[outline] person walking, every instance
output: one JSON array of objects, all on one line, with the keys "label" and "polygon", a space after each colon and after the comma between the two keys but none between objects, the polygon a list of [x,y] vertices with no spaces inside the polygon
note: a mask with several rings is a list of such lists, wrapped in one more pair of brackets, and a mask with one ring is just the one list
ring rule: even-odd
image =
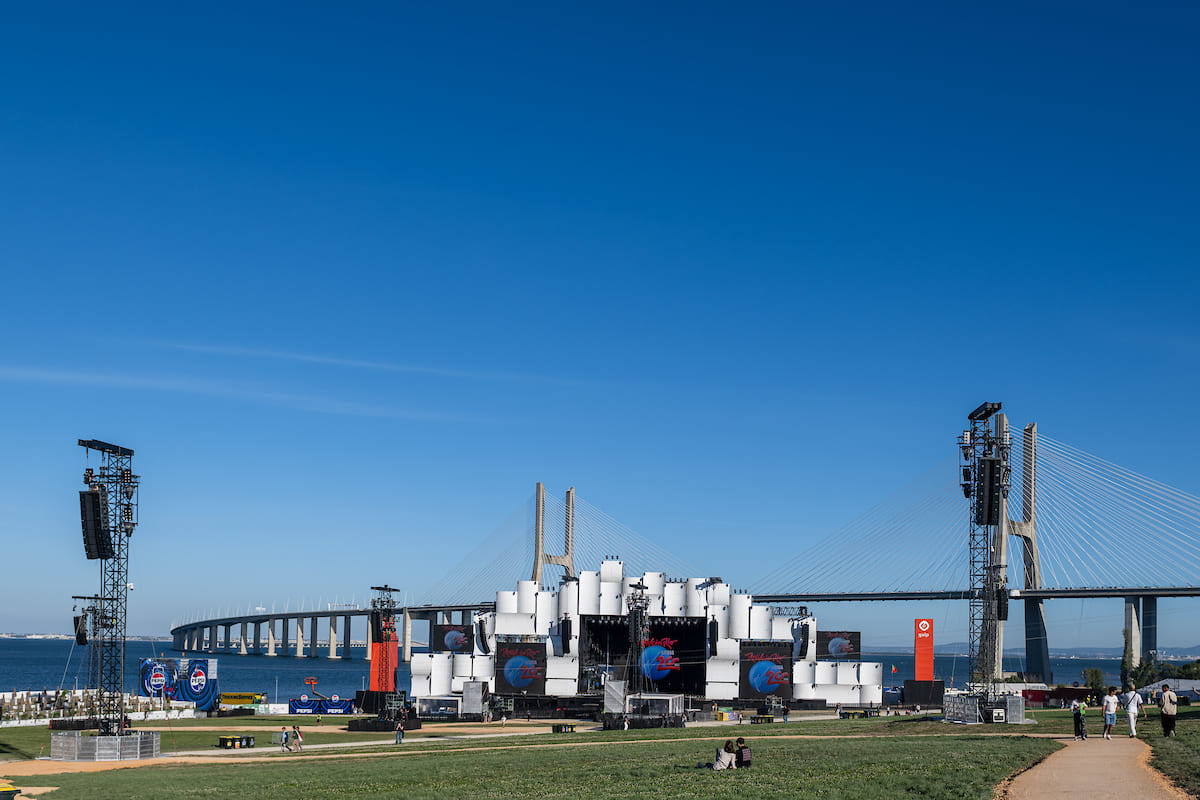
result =
[{"label": "person walking", "polygon": [[1102,701],[1103,720],[1104,724],[1103,735],[1104,739],[1111,740],[1111,735],[1116,722],[1116,714],[1120,701],[1117,695],[1116,687],[1111,686],[1107,688],[1107,693]]},{"label": "person walking", "polygon": [[292,731],[291,739],[294,744],[297,751],[302,752],[303,744],[303,737],[299,729],[298,725],[294,725]]},{"label": "person walking", "polygon": [[1158,699],[1158,704],[1160,708],[1160,719],[1164,737],[1175,736],[1178,697],[1165,682],[1162,686],[1162,691]]},{"label": "person walking", "polygon": [[290,750],[288,743],[289,739],[289,733],[286,726],[281,726],[281,752]]},{"label": "person walking", "polygon": [[1144,702],[1141,697],[1137,692],[1135,687],[1130,687],[1124,699],[1123,704],[1126,711],[1130,738],[1136,738],[1136,726],[1139,710],[1143,719],[1146,715],[1144,707]]},{"label": "person walking", "polygon": [[1074,725],[1074,734],[1075,740],[1086,740],[1087,736],[1086,731],[1086,702],[1076,698],[1071,703],[1070,709],[1073,715]]},{"label": "person walking", "polygon": [[402,744],[404,733],[404,724],[403,720],[398,720],[395,730],[395,744]]}]

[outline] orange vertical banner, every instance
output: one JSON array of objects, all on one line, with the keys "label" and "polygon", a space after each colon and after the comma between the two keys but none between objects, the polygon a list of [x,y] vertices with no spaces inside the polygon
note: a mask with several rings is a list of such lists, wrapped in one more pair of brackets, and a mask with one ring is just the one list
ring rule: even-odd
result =
[{"label": "orange vertical banner", "polygon": [[934,677],[933,624],[933,619],[915,619],[915,679],[919,681],[932,681]]}]

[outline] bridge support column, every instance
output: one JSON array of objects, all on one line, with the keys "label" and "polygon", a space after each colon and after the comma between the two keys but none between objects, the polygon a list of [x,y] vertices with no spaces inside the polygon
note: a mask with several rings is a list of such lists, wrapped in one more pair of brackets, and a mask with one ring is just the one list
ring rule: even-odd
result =
[{"label": "bridge support column", "polygon": [[248,623],[243,621],[240,626],[239,655],[247,655],[248,651],[247,647],[248,629]]},{"label": "bridge support column", "polygon": [[218,626],[214,624],[210,626],[207,652],[214,655],[216,652],[218,640]]},{"label": "bridge support column", "polygon": [[352,618],[350,615],[346,615],[343,620],[344,625],[343,632],[343,658],[347,659],[351,658],[351,624]]},{"label": "bridge support column", "polygon": [[318,658],[318,625],[319,617],[313,616],[310,620],[310,639],[309,656],[313,658]]},{"label": "bridge support column", "polygon": [[295,646],[293,652],[293,657],[305,657],[305,651],[304,620],[301,616],[295,619],[296,625]]},{"label": "bridge support column", "polygon": [[337,615],[332,615],[328,617],[329,628],[328,649],[328,658],[333,659],[338,658],[337,647],[338,649],[337,632]]},{"label": "bridge support column", "polygon": [[1138,597],[1125,597],[1125,629],[1128,650],[1131,655],[1131,666],[1136,667],[1141,665],[1142,645],[1140,603]]},{"label": "bridge support column", "polygon": [[255,654],[262,654],[261,629],[261,622],[257,621],[253,623],[254,627],[253,640],[253,649]]},{"label": "bridge support column", "polygon": [[231,646],[233,623],[227,623],[224,627],[224,639],[223,650],[227,653],[231,650]]},{"label": "bridge support column", "polygon": [[1026,642],[1026,664],[1027,678],[1034,676],[1039,680],[1048,684],[1052,683],[1053,677],[1050,666],[1047,631],[1043,600],[1025,599],[1024,604],[1025,636]]},{"label": "bridge support column", "polygon": [[272,618],[267,620],[267,650],[266,655],[270,657],[277,657],[276,646],[275,626],[276,620]]},{"label": "bridge support column", "polygon": [[369,662],[372,660],[373,640],[372,626],[370,623],[370,619],[368,616],[368,621],[366,633],[366,651],[365,660]]},{"label": "bridge support column", "polygon": [[1157,597],[1142,597],[1141,607],[1142,635],[1142,646],[1141,655],[1144,662],[1157,655]]},{"label": "bridge support column", "polygon": [[280,618],[281,632],[280,642],[282,647],[282,654],[286,656],[290,655],[289,650],[290,643],[289,640],[289,618],[285,616]]}]

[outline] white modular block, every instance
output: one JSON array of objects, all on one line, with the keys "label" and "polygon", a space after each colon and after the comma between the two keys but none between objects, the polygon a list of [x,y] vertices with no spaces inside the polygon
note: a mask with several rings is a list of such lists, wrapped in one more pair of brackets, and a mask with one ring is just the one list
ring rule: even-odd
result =
[{"label": "white modular block", "polygon": [[875,705],[877,706],[882,704],[882,686],[877,684],[864,684],[860,686],[858,703],[861,705]]},{"label": "white modular block", "polygon": [[817,699],[818,685],[806,682],[807,683],[793,683],[793,699],[798,700],[804,700]]},{"label": "white modular block", "polygon": [[706,669],[706,680],[710,682],[738,682],[740,675],[738,660],[716,657],[707,660]]},{"label": "white modular block", "polygon": [[780,641],[793,641],[792,629],[793,623],[786,617],[773,617],[770,639]]},{"label": "white modular block", "polygon": [[733,594],[729,601],[728,608],[728,636],[732,638],[741,639],[751,638],[750,631],[750,611],[752,603],[752,596],[745,594]]},{"label": "white modular block", "polygon": [[566,581],[560,587],[558,594],[558,614],[560,618],[565,617],[573,619],[577,619],[579,612],[579,581]]},{"label": "white modular block", "polygon": [[547,696],[566,697],[574,696],[578,694],[578,681],[575,679],[560,678],[556,679],[547,678],[545,682],[545,691]]},{"label": "white modular block", "polygon": [[750,613],[749,639],[772,639],[774,612],[770,606],[756,605],[751,607]]},{"label": "white modular block", "polygon": [[739,686],[738,682],[713,682],[711,681],[706,683],[706,690],[705,695],[708,700],[730,700],[737,699]]},{"label": "white modular block", "polygon": [[490,654],[486,655],[476,655],[473,660],[473,676],[476,680],[491,678],[494,676],[494,656]]},{"label": "white modular block", "polygon": [[495,612],[486,612],[475,617],[475,622],[477,623],[481,621],[483,622],[483,628],[486,636],[494,636],[495,632]]},{"label": "white modular block", "polygon": [[450,694],[452,689],[452,676],[448,667],[441,669],[435,664],[434,672],[428,677],[431,696],[442,696]]},{"label": "white modular block", "polygon": [[689,617],[701,617],[705,616],[707,601],[704,593],[697,588],[703,581],[703,579],[695,578],[689,578],[685,585],[685,614]]},{"label": "white modular block", "polygon": [[496,613],[496,634],[501,635],[532,635],[536,634],[535,617],[534,613]]},{"label": "white modular block", "polygon": [[833,684],[817,684],[816,697],[826,700],[827,705],[832,707],[839,703],[845,705],[854,705],[858,704],[859,692],[857,686]]},{"label": "white modular block", "polygon": [[740,643],[737,639],[729,638],[717,639],[716,658],[729,659],[736,661],[740,658]]},{"label": "white modular block", "polygon": [[558,600],[556,592],[545,591],[536,593],[536,628],[539,635],[549,635],[551,625],[557,622]]},{"label": "white modular block", "polygon": [[451,679],[451,693],[460,694],[464,691],[464,683],[473,680],[470,676],[463,677],[457,676],[453,676]]},{"label": "white modular block", "polygon": [[720,583],[714,585],[707,590],[708,594],[708,601],[709,605],[729,605],[731,596],[731,590],[729,585],[724,583]]},{"label": "white modular block", "polygon": [[514,591],[498,591],[496,594],[496,613],[518,613],[518,593]]},{"label": "white modular block", "polygon": [[646,593],[652,595],[661,595],[664,593],[665,579],[665,574],[661,572],[648,572],[643,575],[642,581],[647,588]]},{"label": "white modular block", "polygon": [[829,661],[816,661],[815,682],[819,684],[837,684],[837,663]]},{"label": "white modular block", "polygon": [[662,595],[647,595],[648,605],[648,615],[654,617],[661,617],[665,616],[663,600]]},{"label": "white modular block", "polygon": [[686,584],[680,583],[669,583],[664,586],[663,599],[663,615],[670,617],[683,617],[686,613]]},{"label": "white modular block", "polygon": [[579,673],[579,665],[577,656],[552,656],[547,659],[546,674],[546,679],[566,679],[577,680]]},{"label": "white modular block", "polygon": [[619,582],[612,582],[600,581],[600,594],[599,613],[607,615],[618,615],[622,613],[622,606],[621,585]]},{"label": "white modular block", "polygon": [[624,577],[624,566],[622,561],[616,560],[606,560],[601,563],[600,572],[600,579],[601,583],[608,582],[620,583]]},{"label": "white modular block", "polygon": [[578,602],[580,615],[600,615],[600,586],[599,573],[595,571],[586,571],[579,574]]},{"label": "white modular block", "polygon": [[518,607],[517,609],[518,613],[527,613],[531,614],[536,612],[536,597],[538,590],[538,586],[537,582],[530,580],[518,581],[517,587]]},{"label": "white modular block", "polygon": [[815,663],[801,660],[793,661],[793,683],[798,684],[802,683],[811,685],[816,683],[816,672]]},{"label": "white modular block", "polygon": [[883,680],[883,664],[875,662],[864,662],[859,665],[859,683],[866,685],[878,685],[882,686]]},{"label": "white modular block", "polygon": [[840,685],[853,685],[857,686],[859,682],[858,676],[859,668],[858,662],[839,662],[837,665],[837,676],[836,683]]},{"label": "white modular block", "polygon": [[467,678],[471,677],[473,673],[472,656],[468,654],[452,654],[452,676],[455,677]]},{"label": "white modular block", "polygon": [[637,576],[626,576],[621,579],[622,593],[625,596],[629,596],[633,594],[633,585],[638,583],[641,581],[641,577]]},{"label": "white modular block", "polygon": [[410,692],[413,697],[426,697],[431,696],[430,687],[430,679],[428,675],[417,676],[412,676]]},{"label": "white modular block", "polygon": [[410,667],[411,674],[414,678],[419,677],[427,677],[431,674],[433,667],[433,654],[429,653],[414,653],[411,658]]},{"label": "white modular block", "polygon": [[796,641],[796,650],[799,646],[800,640],[805,641],[806,645],[803,653],[797,652],[796,657],[806,660],[817,661],[816,650],[816,646],[817,624],[815,619],[808,618],[799,623],[807,628],[807,633],[806,635],[799,631],[795,631]]}]

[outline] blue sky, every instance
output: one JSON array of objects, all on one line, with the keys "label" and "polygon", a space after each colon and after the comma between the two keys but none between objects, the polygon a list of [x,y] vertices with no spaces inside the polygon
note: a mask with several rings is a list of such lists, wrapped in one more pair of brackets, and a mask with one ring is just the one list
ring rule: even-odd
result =
[{"label": "blue sky", "polygon": [[[1196,469],[1198,194],[1196,8],[1179,5],[1018,4],[999,10],[925,4],[592,5],[260,4],[177,10],[155,5],[32,4],[0,11],[0,175],[0,404],[7,456],[0,464],[0,528],[7,595],[28,599],[0,614],[0,631],[67,631],[69,596],[94,591],[97,568],[82,558],[75,493],[84,461],[77,437],[129,445],[144,484],[132,565],[131,633],[164,633],[172,619],[201,608],[351,597],[382,581],[417,590],[441,577],[447,559],[486,538],[542,481],[559,491],[572,485],[593,504],[707,571],[747,584],[952,453],[966,413],[984,400],[1002,400],[1015,425],[1036,419],[1046,434],[1199,495]],[[1119,644],[1119,607],[1051,612],[1059,643]],[[837,612],[879,643],[903,645],[914,610]],[[1165,614],[1164,645],[1200,642],[1187,607]]]}]

